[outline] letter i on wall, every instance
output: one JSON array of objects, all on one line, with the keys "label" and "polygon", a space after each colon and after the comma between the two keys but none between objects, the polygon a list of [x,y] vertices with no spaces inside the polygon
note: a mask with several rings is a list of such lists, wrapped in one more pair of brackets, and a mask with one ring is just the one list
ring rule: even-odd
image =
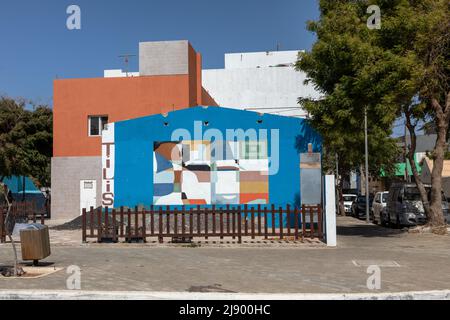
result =
[{"label": "letter i on wall", "polygon": [[102,207],[114,207],[114,176],[115,144],[114,123],[111,123],[107,125],[107,127],[102,134]]}]

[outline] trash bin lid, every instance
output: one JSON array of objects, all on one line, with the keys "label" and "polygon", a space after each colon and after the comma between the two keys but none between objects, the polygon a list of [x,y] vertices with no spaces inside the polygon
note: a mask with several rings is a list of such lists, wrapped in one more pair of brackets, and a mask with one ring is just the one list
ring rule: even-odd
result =
[{"label": "trash bin lid", "polygon": [[14,236],[18,236],[22,230],[26,231],[27,230],[41,230],[45,228],[45,225],[40,224],[36,223],[27,224],[21,223],[16,223],[14,227],[12,235]]}]

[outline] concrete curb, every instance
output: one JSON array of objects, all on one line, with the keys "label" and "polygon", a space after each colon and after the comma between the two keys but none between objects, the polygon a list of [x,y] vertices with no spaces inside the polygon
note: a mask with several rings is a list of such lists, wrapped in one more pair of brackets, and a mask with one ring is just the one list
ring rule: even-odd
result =
[{"label": "concrete curb", "polygon": [[422,291],[387,293],[360,293],[338,294],[319,294],[297,293],[292,294],[242,293],[201,293],[179,292],[135,292],[122,291],[118,292],[102,291],[75,291],[19,290],[0,290],[0,300],[201,300],[288,300],[450,300],[450,290]]}]

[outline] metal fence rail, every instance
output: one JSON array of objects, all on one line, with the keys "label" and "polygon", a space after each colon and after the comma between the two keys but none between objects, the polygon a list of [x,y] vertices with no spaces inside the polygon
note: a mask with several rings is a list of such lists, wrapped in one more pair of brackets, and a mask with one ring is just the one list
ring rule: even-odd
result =
[{"label": "metal fence rail", "polygon": [[213,207],[205,208],[200,206],[188,208],[153,206],[149,209],[129,208],[111,209],[93,208],[89,210],[83,209],[82,216],[82,241],[87,243],[87,239],[95,239],[99,242],[117,242],[121,239],[130,242],[135,241],[146,242],[150,238],[156,238],[161,244],[166,237],[181,241],[190,240],[196,238],[229,238],[238,239],[238,243],[242,243],[242,237],[249,237],[255,239],[260,236],[266,239],[302,240],[309,238],[323,240],[323,212],[321,206],[303,206],[299,208],[292,208],[288,205],[284,207],[248,206],[239,206]]}]

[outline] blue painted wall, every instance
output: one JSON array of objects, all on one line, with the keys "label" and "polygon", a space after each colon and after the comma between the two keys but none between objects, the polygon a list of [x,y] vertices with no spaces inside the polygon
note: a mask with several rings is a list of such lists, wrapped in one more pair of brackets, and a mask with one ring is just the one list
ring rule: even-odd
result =
[{"label": "blue painted wall", "polygon": [[[215,107],[196,107],[169,113],[167,117],[157,115],[119,122],[115,123],[115,207],[125,206],[132,207],[139,205],[150,206],[153,202],[153,150],[155,141],[171,141],[172,132],[179,128],[187,129],[194,136],[193,130],[195,121],[209,121],[209,126],[202,129],[219,129],[225,137],[226,129],[264,129],[268,130],[269,154],[270,158],[271,146],[270,129],[278,129],[280,145],[279,155],[280,166],[277,174],[269,176],[269,200],[271,204],[280,205],[298,205],[300,196],[300,159],[299,154],[307,151],[309,142],[313,144],[313,152],[322,152],[321,137],[302,119],[293,118],[266,114],[262,116],[255,112]],[[257,122],[262,119],[262,123]]]}]

